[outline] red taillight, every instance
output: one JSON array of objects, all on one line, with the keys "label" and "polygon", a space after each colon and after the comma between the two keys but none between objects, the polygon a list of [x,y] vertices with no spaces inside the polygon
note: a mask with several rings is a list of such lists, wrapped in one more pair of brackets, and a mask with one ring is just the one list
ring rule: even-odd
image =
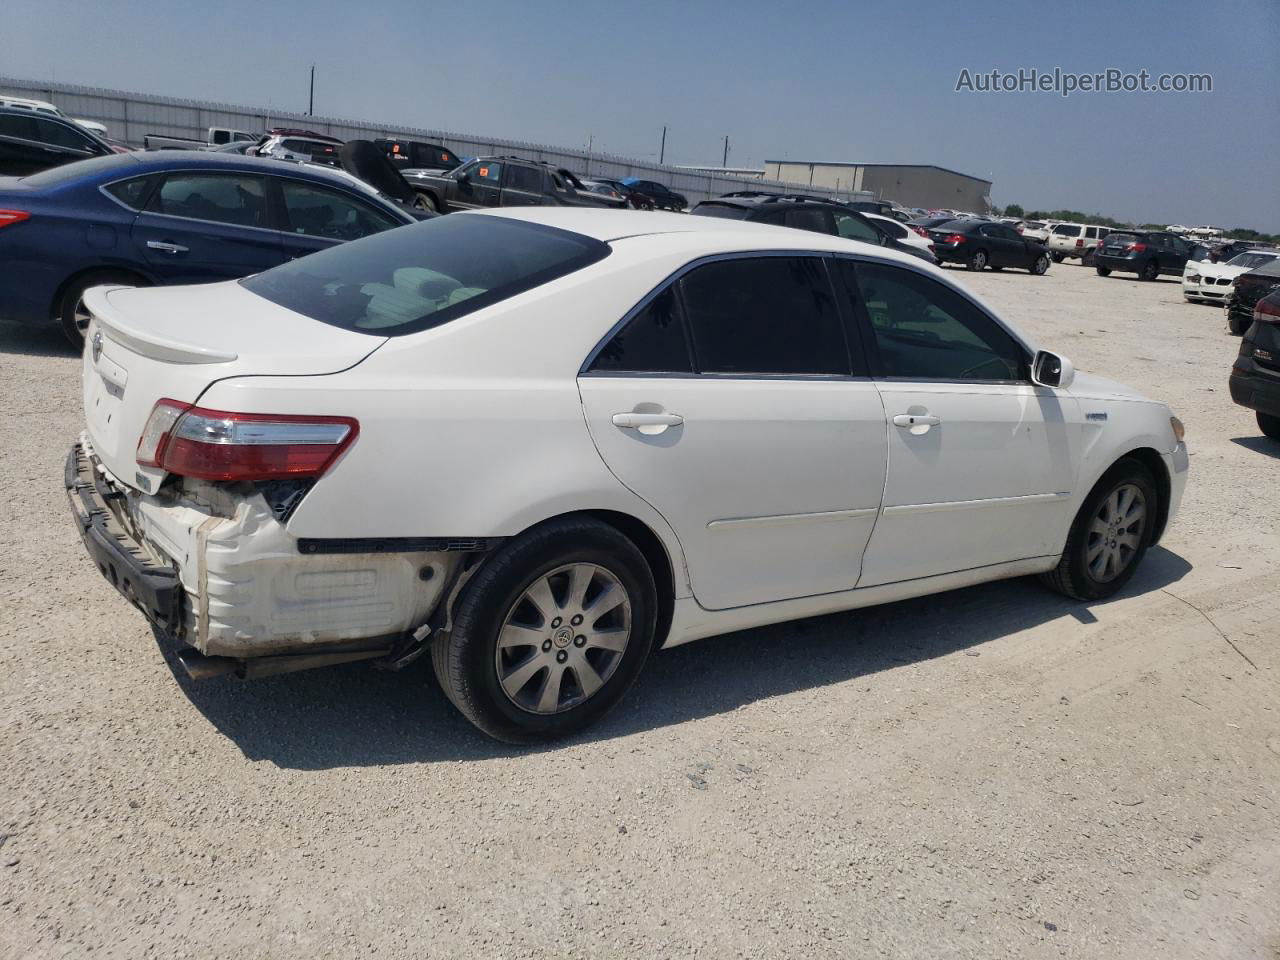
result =
[{"label": "red taillight", "polygon": [[1076,248],[1080,248],[1084,246],[1084,238],[1078,238],[1075,244]]},{"label": "red taillight", "polygon": [[0,209],[0,228],[28,220],[30,217],[30,212],[10,209]]},{"label": "red taillight", "polygon": [[1139,242],[1133,242],[1126,244],[1125,249],[1124,247],[1125,252],[1131,252],[1140,253],[1146,251],[1146,244]]},{"label": "red taillight", "polygon": [[915,225],[908,225],[913,231],[922,237],[928,239],[928,232],[923,228],[919,226]]},{"label": "red taillight", "polygon": [[1254,322],[1276,325],[1280,323],[1280,302],[1270,296],[1261,300],[1256,304],[1253,315]]},{"label": "red taillight", "polygon": [[957,233],[950,235],[945,238],[944,242],[952,244],[959,244],[966,241],[966,236]]},{"label": "red taillight", "polygon": [[354,441],[359,429],[357,420],[345,417],[254,414],[208,410],[164,398],[155,405],[139,440],[136,459],[140,465],[160,468],[177,475],[223,482],[315,477],[322,475]]}]

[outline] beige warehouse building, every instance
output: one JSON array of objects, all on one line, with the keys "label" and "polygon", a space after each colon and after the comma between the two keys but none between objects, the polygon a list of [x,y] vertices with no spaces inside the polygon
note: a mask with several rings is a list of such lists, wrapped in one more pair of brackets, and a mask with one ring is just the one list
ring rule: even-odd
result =
[{"label": "beige warehouse building", "polygon": [[932,165],[912,164],[864,164],[860,163],[769,160],[765,163],[764,178],[803,185],[825,187],[841,191],[865,191],[880,199],[894,201],[906,207],[945,208],[975,212],[987,212],[990,207],[991,181]]}]

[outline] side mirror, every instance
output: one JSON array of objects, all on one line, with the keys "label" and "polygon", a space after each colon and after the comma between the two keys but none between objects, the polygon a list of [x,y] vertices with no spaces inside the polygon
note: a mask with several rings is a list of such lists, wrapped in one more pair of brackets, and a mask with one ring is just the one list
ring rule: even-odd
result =
[{"label": "side mirror", "polygon": [[455,175],[455,178],[459,184],[468,184],[471,178],[469,172],[461,171]]},{"label": "side mirror", "polygon": [[1068,388],[1074,380],[1074,368],[1071,362],[1066,358],[1047,351],[1038,351],[1034,359],[1032,373],[1032,380],[1036,385],[1059,388]]}]

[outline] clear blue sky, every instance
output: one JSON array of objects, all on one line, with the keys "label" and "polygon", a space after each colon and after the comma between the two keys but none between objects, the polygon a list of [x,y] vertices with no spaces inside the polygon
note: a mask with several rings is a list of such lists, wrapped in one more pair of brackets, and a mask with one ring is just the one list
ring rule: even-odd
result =
[{"label": "clear blue sky", "polygon": [[[305,111],[308,67],[317,62],[316,113],[565,145],[584,145],[593,134],[597,150],[655,159],[662,124],[668,124],[668,162],[719,163],[723,135],[731,137],[730,164],[758,165],[768,158],[932,163],[992,179],[995,203],[1098,211],[1126,219],[1280,229],[1280,0],[1212,0],[984,2],[656,2],[621,6],[541,0],[432,3],[421,0],[300,0],[145,3],[140,0],[48,0],[11,5],[0,33],[0,74]],[[959,71],[1016,70],[1022,67],[1085,73],[1104,70],[1210,73],[1213,93],[989,94],[954,92]]]}]

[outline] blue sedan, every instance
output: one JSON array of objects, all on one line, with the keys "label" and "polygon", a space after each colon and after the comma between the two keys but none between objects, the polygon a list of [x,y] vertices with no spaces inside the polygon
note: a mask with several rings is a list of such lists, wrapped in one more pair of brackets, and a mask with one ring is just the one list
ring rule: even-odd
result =
[{"label": "blue sedan", "polygon": [[0,178],[0,319],[36,326],[60,325],[73,344],[81,345],[88,318],[81,301],[86,288],[105,283],[140,285],[200,283],[242,277],[339,243],[415,222],[418,218],[409,210],[345,172],[306,165],[209,152],[159,151],[113,155],[72,163],[20,179]]}]

